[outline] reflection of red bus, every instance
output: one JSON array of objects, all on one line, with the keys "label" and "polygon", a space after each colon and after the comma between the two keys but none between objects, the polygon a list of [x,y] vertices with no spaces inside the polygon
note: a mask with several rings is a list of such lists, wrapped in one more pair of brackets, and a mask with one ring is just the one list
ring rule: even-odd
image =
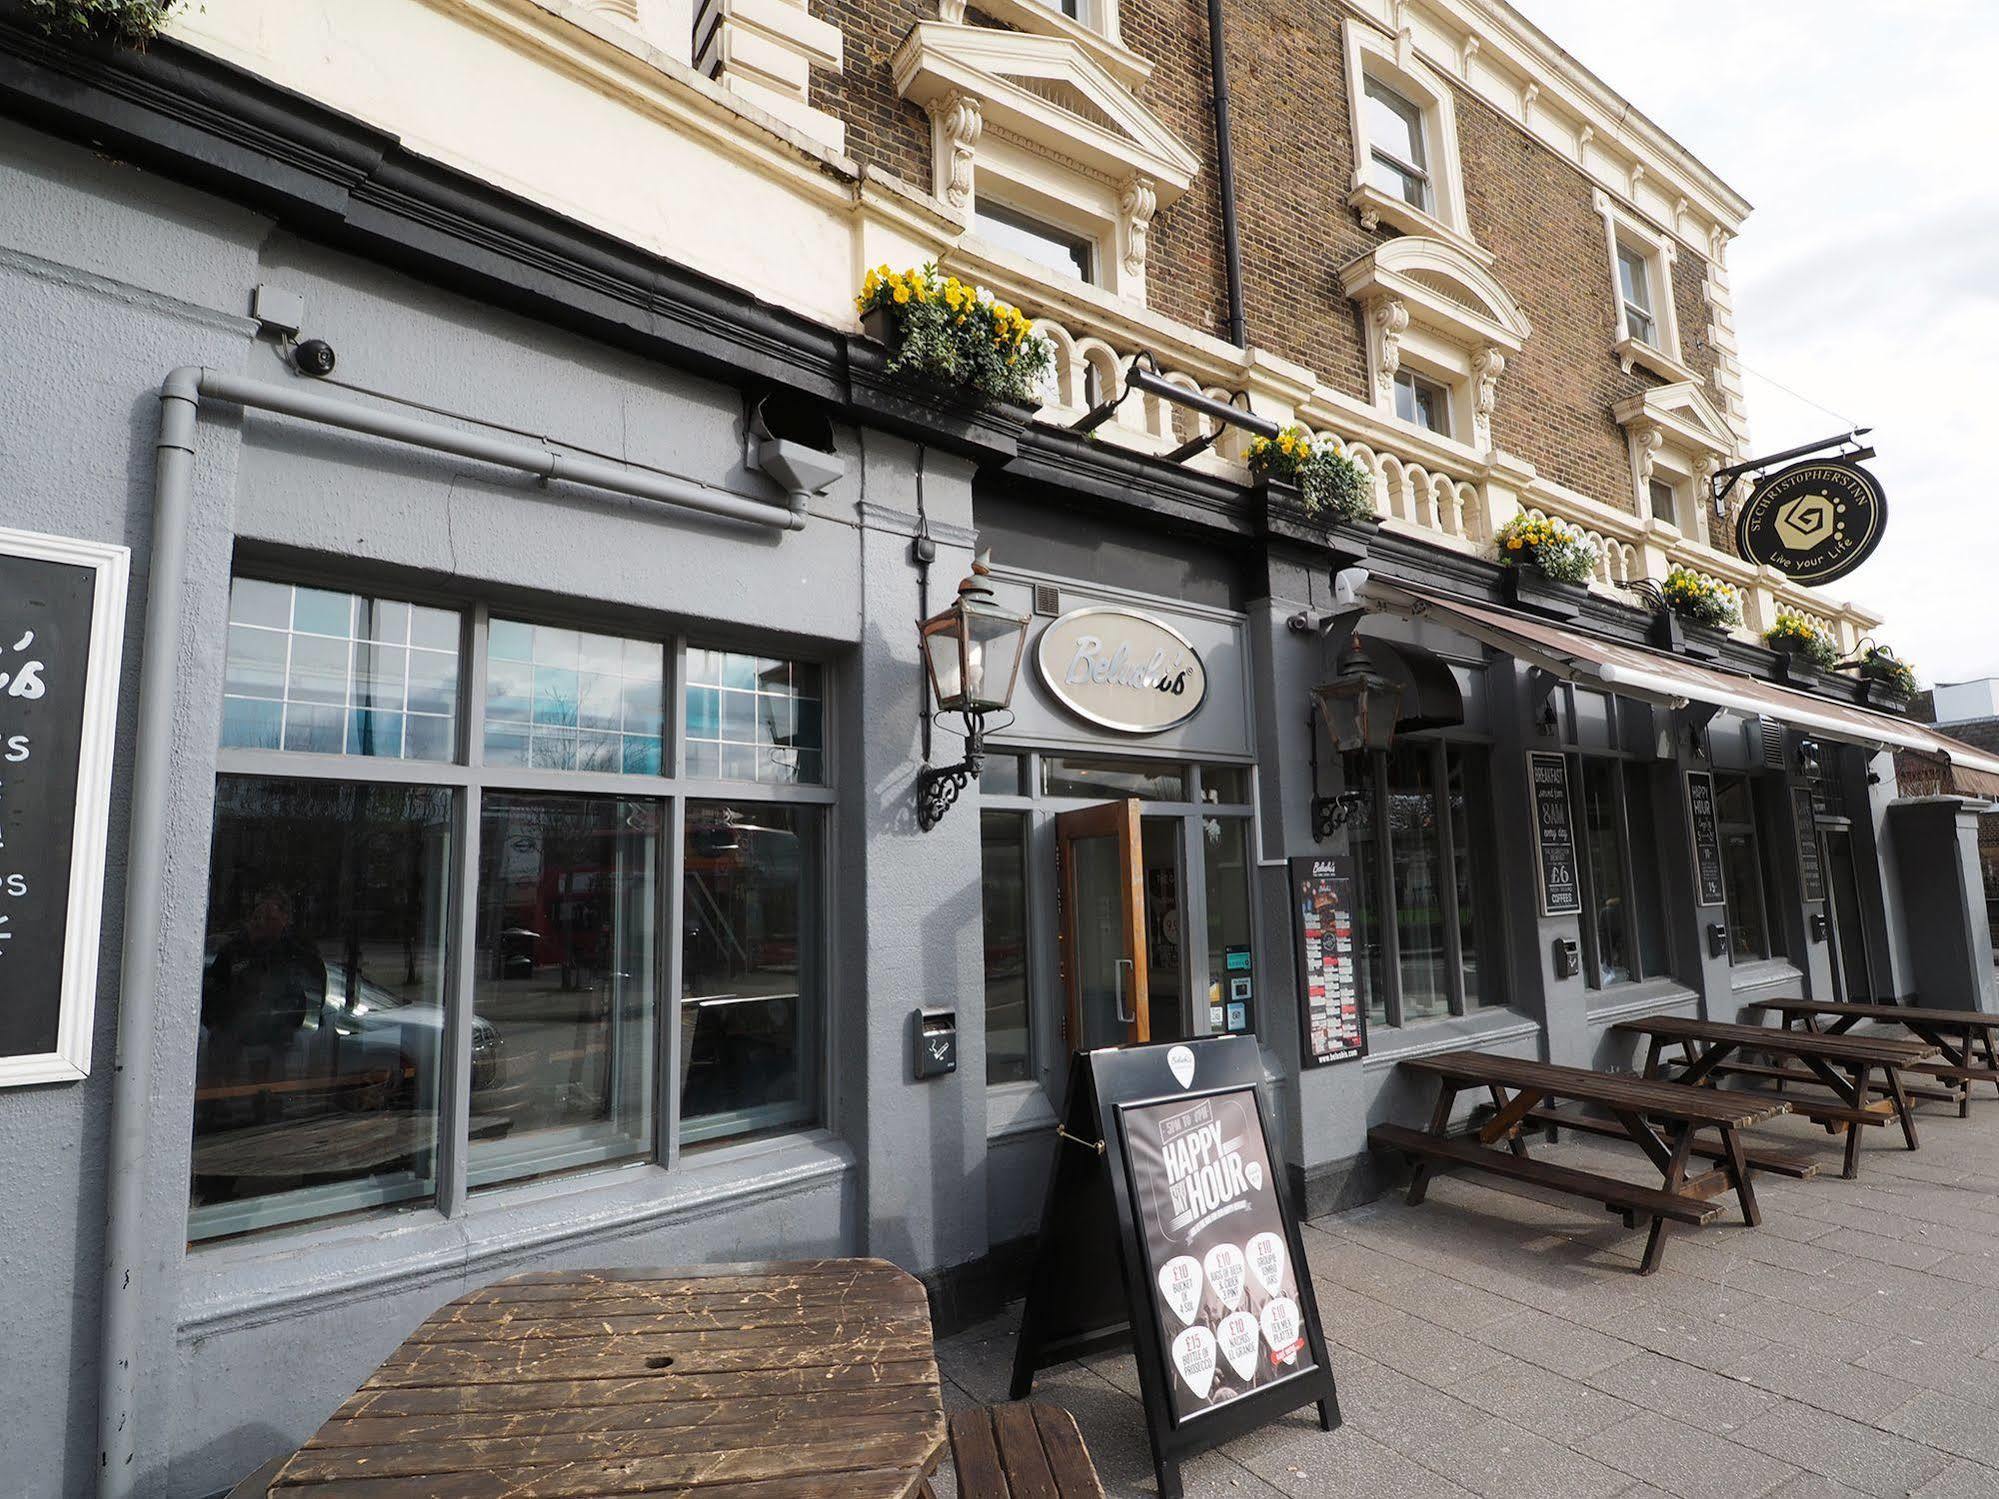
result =
[{"label": "reflection of red bus", "polygon": [[604,974],[615,966],[614,945],[622,880],[644,879],[644,873],[558,863],[545,857],[541,840],[525,836],[512,839],[502,853],[501,902],[496,913],[501,929],[487,938],[494,943],[497,978],[526,979],[543,969],[560,967],[564,987],[573,986],[584,972]]}]

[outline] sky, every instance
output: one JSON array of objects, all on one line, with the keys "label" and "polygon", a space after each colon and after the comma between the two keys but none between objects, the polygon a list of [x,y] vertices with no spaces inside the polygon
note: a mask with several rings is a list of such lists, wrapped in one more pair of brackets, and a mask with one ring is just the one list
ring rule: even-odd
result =
[{"label": "sky", "polygon": [[1839,434],[1849,422],[1870,427],[1889,512],[1884,539],[1872,559],[1823,592],[1887,616],[1876,637],[1912,663],[1924,684],[1999,675],[1999,334],[1999,4],[1991,0],[1934,0],[1920,7],[1852,0],[1512,0],[1536,25],[1751,202],[1753,211],[1727,256],[1755,455]]}]

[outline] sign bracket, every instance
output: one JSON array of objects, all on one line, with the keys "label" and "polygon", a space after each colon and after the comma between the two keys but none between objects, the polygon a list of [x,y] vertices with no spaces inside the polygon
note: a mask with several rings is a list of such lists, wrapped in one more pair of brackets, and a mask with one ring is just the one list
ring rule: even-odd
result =
[{"label": "sign bracket", "polygon": [[1727,497],[1737,480],[1746,474],[1765,471],[1781,463],[1816,454],[1847,444],[1853,444],[1855,450],[1834,455],[1843,460],[1858,462],[1877,456],[1875,448],[1860,448],[1860,440],[1871,433],[1872,427],[1855,427],[1844,434],[1739,462],[1716,470],[1711,482],[1711,493],[1716,517],[1725,517]]}]

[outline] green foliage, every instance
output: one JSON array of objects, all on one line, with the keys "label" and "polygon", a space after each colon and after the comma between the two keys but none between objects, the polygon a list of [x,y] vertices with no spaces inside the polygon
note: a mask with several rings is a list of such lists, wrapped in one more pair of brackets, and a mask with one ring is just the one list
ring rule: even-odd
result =
[{"label": "green foliage", "polygon": [[1374,514],[1374,477],[1371,471],[1347,454],[1339,440],[1328,435],[1315,436],[1300,424],[1284,428],[1276,438],[1257,437],[1248,448],[1247,463],[1257,478],[1297,484],[1304,508],[1311,514],[1346,523],[1369,518]]},{"label": "green foliage", "polygon": [[1732,628],[1741,622],[1740,599],[1737,590],[1730,584],[1702,574],[1684,565],[1676,564],[1669,569],[1660,589],[1669,607],[1676,616],[1696,625],[1724,629]]},{"label": "green foliage", "polygon": [[1856,662],[1859,675],[1864,679],[1881,682],[1905,697],[1913,696],[1918,689],[1912,665],[1898,657],[1886,646],[1869,644],[1862,647]]},{"label": "green foliage", "polygon": [[47,35],[83,40],[106,40],[133,46],[142,45],[158,34],[178,0],[26,0],[27,11]]},{"label": "green foliage", "polygon": [[892,332],[888,372],[946,386],[965,388],[996,398],[1036,405],[1053,357],[1049,344],[1017,309],[993,299],[989,292],[941,275],[933,263],[901,273],[886,266],[870,271],[855,302],[863,315],[880,311],[889,321]]},{"label": "green foliage", "polygon": [[1533,512],[1522,512],[1509,520],[1496,537],[1500,563],[1508,567],[1531,561],[1550,581],[1584,585],[1596,576],[1601,557],[1596,545],[1574,524]]},{"label": "green foliage", "polygon": [[1839,656],[1835,642],[1813,622],[1801,614],[1785,611],[1778,614],[1774,623],[1765,633],[1765,643],[1774,649],[1787,652],[1816,667],[1828,669],[1838,664]]}]

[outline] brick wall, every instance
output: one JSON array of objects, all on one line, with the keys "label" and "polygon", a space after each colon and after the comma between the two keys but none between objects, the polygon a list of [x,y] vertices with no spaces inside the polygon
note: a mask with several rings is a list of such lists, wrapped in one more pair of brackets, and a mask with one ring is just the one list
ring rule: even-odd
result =
[{"label": "brick wall", "polygon": [[[1495,440],[1556,481],[1622,509],[1633,505],[1626,440],[1609,412],[1613,403],[1660,381],[1643,371],[1624,373],[1611,353],[1615,324],[1608,251],[1591,179],[1469,91],[1454,83],[1467,213],[1474,238],[1496,257],[1492,270],[1532,323],[1533,334],[1500,381]],[[1364,334],[1358,309],[1339,290],[1339,269],[1391,233],[1367,234],[1344,201],[1353,170],[1343,39],[1323,0],[1228,0],[1226,20],[1249,341],[1303,363],[1334,387],[1367,399]],[[1226,289],[1214,163],[1205,0],[1121,0],[1123,40],[1156,67],[1140,97],[1204,163],[1192,190],[1153,223],[1148,278],[1153,309],[1204,332],[1225,334]],[[921,111],[895,97],[888,59],[914,22],[936,15],[931,0],[817,0],[814,9],[846,32],[845,77],[814,82],[814,104],[846,119],[851,154],[927,188],[931,179],[929,126]],[[1684,361],[1705,375],[1712,370],[1702,259],[1682,246],[1673,281]]]}]

